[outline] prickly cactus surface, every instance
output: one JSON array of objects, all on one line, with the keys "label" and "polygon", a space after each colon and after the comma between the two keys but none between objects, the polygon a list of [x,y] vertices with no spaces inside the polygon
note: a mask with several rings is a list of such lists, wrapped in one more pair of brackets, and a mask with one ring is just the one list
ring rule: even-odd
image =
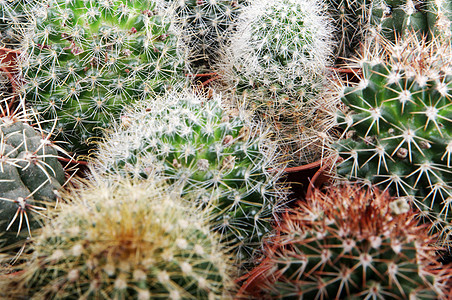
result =
[{"label": "prickly cactus surface", "polygon": [[66,180],[63,168],[57,159],[58,155],[57,151],[47,136],[34,129],[18,118],[10,116],[0,118],[0,215],[2,235],[0,239],[5,239],[6,243],[12,243],[21,239],[30,234],[38,225],[34,216],[46,209],[46,205],[53,203],[57,200],[58,191]]},{"label": "prickly cactus surface", "polygon": [[103,129],[109,127],[113,119],[118,118],[124,106],[150,94],[159,93],[171,87],[178,77],[183,75],[181,61],[176,50],[177,39],[169,30],[169,21],[156,9],[153,1],[144,0],[130,1],[124,0],[88,1],[76,0],[72,1],[50,0],[43,3],[38,12],[32,19],[32,25],[28,30],[24,45],[25,51],[22,56],[21,69],[27,83],[24,89],[28,103],[42,113],[44,119],[57,119],[57,128],[58,138],[69,142],[67,148],[76,154],[85,155],[92,146],[87,144],[102,136]]},{"label": "prickly cactus surface", "polygon": [[146,178],[155,172],[176,186],[182,186],[185,193],[195,194],[194,201],[201,207],[209,207],[213,209],[211,223],[214,229],[222,234],[224,240],[235,246],[238,259],[247,258],[258,246],[261,239],[270,229],[278,203],[284,199],[284,195],[277,182],[281,175],[281,169],[284,165],[278,165],[275,161],[275,145],[267,140],[265,129],[247,122],[242,116],[229,115],[221,108],[221,95],[216,95],[210,100],[188,92],[169,94],[154,104],[146,103],[130,112],[123,120],[122,128],[117,128],[116,132],[108,136],[98,152],[98,164],[101,173],[109,172],[141,178]]},{"label": "prickly cactus surface", "polygon": [[431,43],[423,43],[413,36],[411,40],[402,42],[380,54],[369,54],[360,61],[363,73],[361,81],[356,87],[346,88],[342,100],[347,109],[338,118],[346,138],[337,143],[337,148],[344,161],[338,168],[338,172],[348,178],[373,183],[382,190],[388,190],[393,196],[406,197],[429,219],[437,225],[450,223],[451,217],[450,211],[452,195],[451,177],[452,136],[451,101],[452,79],[450,49]]},{"label": "prickly cactus surface", "polygon": [[67,201],[61,205],[62,209],[47,215],[51,217],[31,244],[32,254],[24,254],[24,263],[15,265],[18,276],[5,276],[0,284],[0,296],[5,299],[20,299],[24,298],[43,299],[209,299],[223,299],[228,297],[228,290],[233,284],[230,278],[232,267],[229,256],[225,254],[215,235],[209,229],[202,214],[195,212],[193,208],[186,205],[176,193],[169,193],[167,186],[162,186],[151,180],[138,183],[131,181],[123,180],[112,182],[92,182],[62,197]]},{"label": "prickly cactus surface", "polygon": [[307,202],[302,202],[293,210],[285,214],[281,223],[276,227],[277,233],[274,238],[268,240],[265,249],[266,254],[263,258],[261,264],[248,274],[248,279],[241,292],[248,291],[258,299],[423,299],[447,299],[447,280],[452,275],[450,266],[442,266],[436,261],[437,257],[434,249],[428,244],[433,241],[428,236],[425,226],[419,226],[415,216],[408,203],[395,200],[386,193],[374,192],[361,186],[344,186],[330,187],[326,193],[317,190]]},{"label": "prickly cactus surface", "polygon": [[247,4],[248,0],[161,0],[171,16],[172,21],[178,29],[177,31],[183,42],[188,61],[193,72],[198,73],[207,73],[211,72],[213,66],[218,62],[222,49],[229,44],[230,36],[235,30],[238,18],[242,10],[243,6]]}]

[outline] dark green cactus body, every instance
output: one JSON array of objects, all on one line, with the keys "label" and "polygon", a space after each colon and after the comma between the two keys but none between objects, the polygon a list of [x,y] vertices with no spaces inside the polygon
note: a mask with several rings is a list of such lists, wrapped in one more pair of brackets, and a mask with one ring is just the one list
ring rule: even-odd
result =
[{"label": "dark green cactus body", "polygon": [[57,158],[57,152],[52,146],[49,140],[26,124],[6,117],[0,120],[0,210],[1,232],[9,231],[6,235],[7,244],[17,241],[16,235],[23,233],[22,237],[38,226],[33,220],[33,214],[38,213],[48,203],[56,201],[58,190],[65,181],[65,175],[62,167]]},{"label": "dark green cactus body", "polygon": [[58,118],[57,129],[61,138],[69,142],[68,149],[79,154],[86,154],[89,148],[90,139],[102,136],[102,129],[108,127],[113,119],[118,118],[123,106],[151,93],[159,93],[170,87],[181,74],[181,63],[176,52],[176,39],[169,31],[169,22],[156,11],[154,2],[145,0],[139,1],[64,1],[50,0],[41,9],[34,20],[35,26],[29,34],[28,51],[23,54],[24,60],[21,64],[25,78],[28,83],[26,87],[26,99],[47,119]]},{"label": "dark green cactus body", "polygon": [[124,175],[131,174],[140,178],[147,178],[148,174],[155,171],[176,186],[182,186],[185,193],[194,194],[196,203],[202,207],[209,206],[213,208],[212,226],[222,234],[224,239],[237,246],[239,258],[247,257],[270,228],[277,202],[277,195],[281,196],[279,202],[283,200],[283,193],[277,189],[277,181],[281,172],[268,170],[277,167],[274,162],[275,146],[266,141],[266,132],[257,127],[251,127],[240,117],[229,117],[220,106],[220,97],[216,96],[209,101],[190,94],[172,94],[164,99],[167,104],[160,108],[150,107],[148,113],[144,107],[130,114],[130,120],[124,121],[127,127],[108,137],[97,155],[99,159],[98,165],[106,172],[120,173]]},{"label": "dark green cactus body", "polygon": [[342,100],[350,110],[338,118],[349,137],[339,142],[336,146],[344,161],[338,168],[339,173],[348,177],[374,183],[381,189],[388,190],[395,196],[403,197],[407,196],[416,206],[434,221],[450,222],[452,170],[451,166],[452,144],[452,134],[450,130],[452,123],[451,91],[452,87],[452,76],[448,70],[450,62],[442,60],[440,55],[448,55],[443,49],[435,49],[443,54],[423,60],[415,59],[432,52],[432,48],[416,45],[414,49],[407,44],[401,44],[390,54],[393,58],[388,62],[373,64],[365,62],[363,66],[363,79],[357,88],[346,88]]}]

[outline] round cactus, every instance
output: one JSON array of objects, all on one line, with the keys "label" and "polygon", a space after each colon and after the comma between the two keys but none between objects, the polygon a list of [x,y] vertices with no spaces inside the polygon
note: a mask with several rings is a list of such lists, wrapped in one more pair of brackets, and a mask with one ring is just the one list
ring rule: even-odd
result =
[{"label": "round cactus", "polygon": [[58,138],[68,141],[68,150],[84,156],[91,147],[87,145],[94,139],[102,136],[102,129],[108,127],[114,118],[118,118],[124,105],[153,93],[158,93],[170,88],[179,77],[183,77],[182,62],[176,50],[177,40],[169,29],[170,23],[155,7],[155,3],[150,0],[129,1],[125,0],[104,1],[62,0],[47,0],[33,17],[32,23],[23,42],[25,50],[20,65],[27,84],[24,88],[26,100],[40,112],[45,119],[58,119],[57,128]]},{"label": "round cactus", "polygon": [[171,16],[173,22],[178,29],[178,34],[182,39],[189,64],[195,73],[202,73],[211,72],[213,66],[218,61],[222,48],[226,47],[229,41],[230,34],[234,31],[237,20],[243,6],[246,5],[247,0],[161,0]]},{"label": "round cactus", "polygon": [[342,100],[347,108],[344,113],[339,115],[339,122],[344,130],[345,138],[337,144],[337,148],[344,161],[338,168],[338,173],[347,177],[373,183],[381,189],[388,190],[395,196],[406,197],[434,222],[450,222],[450,215],[452,190],[450,184],[452,180],[451,157],[452,134],[450,130],[452,123],[451,117],[452,112],[450,104],[451,98],[452,72],[449,48],[440,46],[435,43],[421,43],[413,35],[410,40],[406,40],[393,47],[388,47],[381,54],[369,53],[360,61],[363,73],[361,81],[356,87],[346,88]]},{"label": "round cactus", "polygon": [[144,102],[133,110],[123,118],[123,128],[118,127],[114,134],[109,135],[99,149],[96,162],[100,173],[117,173],[147,179],[149,172],[156,172],[175,186],[182,186],[185,193],[192,193],[198,205],[212,207],[213,215],[212,223],[214,229],[222,234],[224,240],[236,246],[237,259],[249,258],[250,253],[257,248],[261,239],[269,230],[277,204],[284,199],[282,190],[278,188],[277,180],[282,172],[275,169],[280,166],[275,162],[275,145],[266,139],[266,131],[258,126],[253,126],[240,116],[228,115],[221,107],[221,95],[216,95],[210,100],[188,92],[181,93],[171,93],[158,101]]},{"label": "round cactus", "polygon": [[178,193],[169,193],[166,187],[151,180],[138,183],[129,180],[113,181],[99,181],[86,184],[63,198],[69,203],[63,203],[57,215],[47,222],[40,233],[33,239],[31,244],[32,254],[24,254],[25,263],[14,266],[19,275],[11,275],[1,281],[0,296],[10,299],[30,296],[34,299],[211,299],[219,299],[226,296],[232,286],[230,274],[233,269],[229,258],[224,252],[216,237],[205,224],[202,215],[185,204]]},{"label": "round cactus", "polygon": [[[330,126],[324,125],[333,123],[326,112],[334,105],[334,100],[327,96],[330,92],[326,87],[330,84],[327,77],[328,73],[326,66],[330,64],[333,50],[332,29],[324,7],[319,0],[280,0],[276,1],[258,0],[242,9],[236,31],[231,38],[231,44],[224,52],[222,62],[217,68],[226,90],[234,89],[237,94],[234,105],[245,104],[257,118],[269,125],[284,154],[298,163],[306,162],[305,158],[312,156],[310,152],[320,152],[311,144],[322,144]],[[306,137],[304,136],[307,132],[311,133]],[[331,121],[320,122],[327,119]],[[328,104],[325,98],[332,104]],[[308,158],[308,162],[313,162]]]},{"label": "round cactus", "polygon": [[437,260],[437,256],[424,226],[418,226],[416,218],[408,203],[392,198],[386,193],[372,192],[359,186],[344,185],[331,187],[324,193],[317,190],[307,202],[299,202],[298,206],[285,214],[282,221],[276,228],[278,234],[267,242],[263,262],[248,274],[248,279],[242,289],[256,295],[258,299],[389,299],[446,299],[448,281],[452,273],[451,266],[442,266]]},{"label": "round cactus", "polygon": [[26,117],[18,116],[5,116],[0,119],[0,201],[1,239],[5,239],[8,244],[13,243],[24,238],[27,234],[31,236],[31,231],[39,225],[35,219],[35,214],[39,214],[46,209],[46,205],[55,202],[58,197],[58,191],[65,180],[64,170],[58,159],[57,149],[43,132],[37,131],[25,123]]}]

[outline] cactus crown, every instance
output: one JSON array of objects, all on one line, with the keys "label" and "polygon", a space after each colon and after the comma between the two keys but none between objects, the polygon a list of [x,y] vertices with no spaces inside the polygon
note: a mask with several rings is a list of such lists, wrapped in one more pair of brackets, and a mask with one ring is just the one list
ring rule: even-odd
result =
[{"label": "cactus crown", "polygon": [[23,272],[18,276],[12,276],[2,282],[0,295],[9,298],[24,296],[31,296],[39,298],[62,298],[169,299],[219,299],[227,294],[227,289],[231,287],[229,257],[224,254],[215,236],[205,224],[202,215],[185,204],[176,192],[169,193],[168,188],[152,180],[137,182],[125,179],[118,181],[92,181],[64,196],[68,203],[61,206],[61,210],[47,222],[31,245],[33,255],[24,254],[27,261],[15,267]]},{"label": "cactus crown", "polygon": [[125,0],[88,1],[76,0],[71,1],[47,0],[32,18],[32,24],[24,41],[25,51],[22,56],[21,68],[27,82],[24,88],[27,101],[43,114],[43,118],[58,118],[57,129],[60,138],[69,141],[68,149],[79,154],[87,154],[90,140],[102,136],[102,129],[110,126],[112,119],[119,117],[124,105],[151,94],[166,91],[182,74],[182,62],[176,50],[177,40],[169,29],[170,23],[155,7],[155,3],[150,0],[129,1]]},{"label": "cactus crown", "polygon": [[344,161],[338,168],[339,173],[348,177],[374,183],[381,189],[388,190],[395,196],[407,197],[422,211],[434,221],[450,221],[451,177],[451,146],[452,142],[451,123],[451,96],[452,68],[450,57],[450,48],[433,42],[421,42],[414,36],[386,49],[380,53],[367,53],[361,61],[364,76],[356,87],[346,88],[342,100],[348,109],[338,118],[347,138],[338,143],[337,148]]},{"label": "cactus crown", "polygon": [[267,242],[266,255],[261,265],[251,272],[249,278],[253,278],[247,287],[250,291],[259,290],[278,298],[291,297],[299,297],[305,299],[351,299],[360,298],[409,299],[427,298],[444,299],[448,278],[450,274],[450,266],[438,272],[440,265],[435,259],[435,251],[428,245],[432,241],[427,235],[426,228],[418,225],[408,203],[395,200],[387,194],[355,186],[343,185],[329,188],[326,194],[317,190],[307,202],[300,202],[297,208],[285,214],[281,223],[277,228],[278,235]]}]

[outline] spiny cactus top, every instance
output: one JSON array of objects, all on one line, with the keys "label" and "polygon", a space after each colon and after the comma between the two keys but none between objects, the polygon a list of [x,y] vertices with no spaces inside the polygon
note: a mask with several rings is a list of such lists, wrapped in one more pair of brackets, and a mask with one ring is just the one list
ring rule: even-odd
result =
[{"label": "spiny cactus top", "polygon": [[79,154],[87,154],[89,139],[100,137],[103,129],[109,126],[113,118],[119,118],[123,105],[153,93],[158,93],[168,89],[177,78],[182,75],[181,62],[176,50],[176,38],[169,30],[170,25],[167,19],[161,16],[152,0],[106,0],[102,1],[86,0],[47,0],[32,19],[33,23],[24,42],[23,60],[20,65],[27,84],[24,88],[27,101],[43,114],[45,119],[58,118],[57,129],[61,138],[69,142],[67,148]]},{"label": "spiny cactus top", "polygon": [[308,299],[445,299],[452,270],[451,266],[443,266],[438,262],[434,248],[429,245],[433,240],[428,237],[426,228],[418,225],[415,216],[408,203],[389,197],[388,193],[373,192],[359,186],[345,186],[329,187],[326,194],[317,190],[307,202],[299,202],[299,206],[286,214],[277,229],[278,234],[268,241],[262,263],[249,274],[248,281],[242,290],[247,289],[261,298]]},{"label": "spiny cactus top", "polygon": [[167,187],[160,185],[152,180],[135,183],[127,180],[103,182],[99,180],[85,185],[68,196],[64,194],[61,209],[47,222],[31,244],[32,254],[23,254],[25,263],[13,266],[18,270],[22,270],[18,276],[7,276],[0,282],[0,296],[4,299],[17,299],[29,297],[37,299],[224,299],[232,285],[230,275],[233,270],[230,257],[225,254],[215,235],[206,224],[202,214],[196,212],[182,201],[179,194],[169,192]]},{"label": "spiny cactus top", "polygon": [[7,243],[17,241],[17,237],[22,232],[21,238],[32,231],[38,225],[32,216],[44,210],[46,205],[57,200],[58,191],[66,180],[63,168],[57,159],[58,155],[56,147],[52,145],[48,135],[43,135],[25,123],[27,117],[19,116],[5,116],[0,119],[0,233],[0,240],[6,237]]},{"label": "spiny cactus top", "polygon": [[274,145],[266,139],[266,131],[258,126],[253,126],[240,116],[230,116],[221,108],[221,95],[215,95],[211,100],[186,92],[169,94],[161,99],[142,103],[141,107],[137,107],[123,119],[123,128],[118,127],[115,133],[108,136],[97,154],[98,158],[96,164],[102,173],[108,172],[147,178],[149,173],[155,171],[175,185],[181,185],[186,193],[193,194],[199,206],[211,206],[213,210],[212,222],[214,229],[222,233],[224,239],[237,246],[238,260],[248,256],[258,246],[261,239],[269,230],[278,201],[282,201],[284,197],[277,184],[281,171],[268,171],[279,167],[274,160],[276,155]]},{"label": "spiny cactus top", "polygon": [[384,52],[379,54],[369,53],[360,61],[363,73],[361,81],[356,87],[346,88],[342,100],[346,106],[345,112],[338,117],[346,138],[337,143],[337,148],[344,161],[338,168],[339,173],[348,177],[374,183],[381,189],[388,190],[394,195],[402,197],[406,196],[433,221],[443,221],[450,222],[451,218],[452,180],[451,158],[452,154],[452,111],[451,107],[452,83],[452,64],[450,48],[432,43],[424,43],[413,37],[392,47],[388,45]]},{"label": "spiny cactus top", "polygon": [[234,30],[243,5],[246,5],[247,0],[160,0],[167,8],[173,22],[178,28],[178,32],[183,42],[189,64],[195,73],[207,73],[212,70],[212,66],[217,63],[223,47],[227,46],[230,35]]}]

